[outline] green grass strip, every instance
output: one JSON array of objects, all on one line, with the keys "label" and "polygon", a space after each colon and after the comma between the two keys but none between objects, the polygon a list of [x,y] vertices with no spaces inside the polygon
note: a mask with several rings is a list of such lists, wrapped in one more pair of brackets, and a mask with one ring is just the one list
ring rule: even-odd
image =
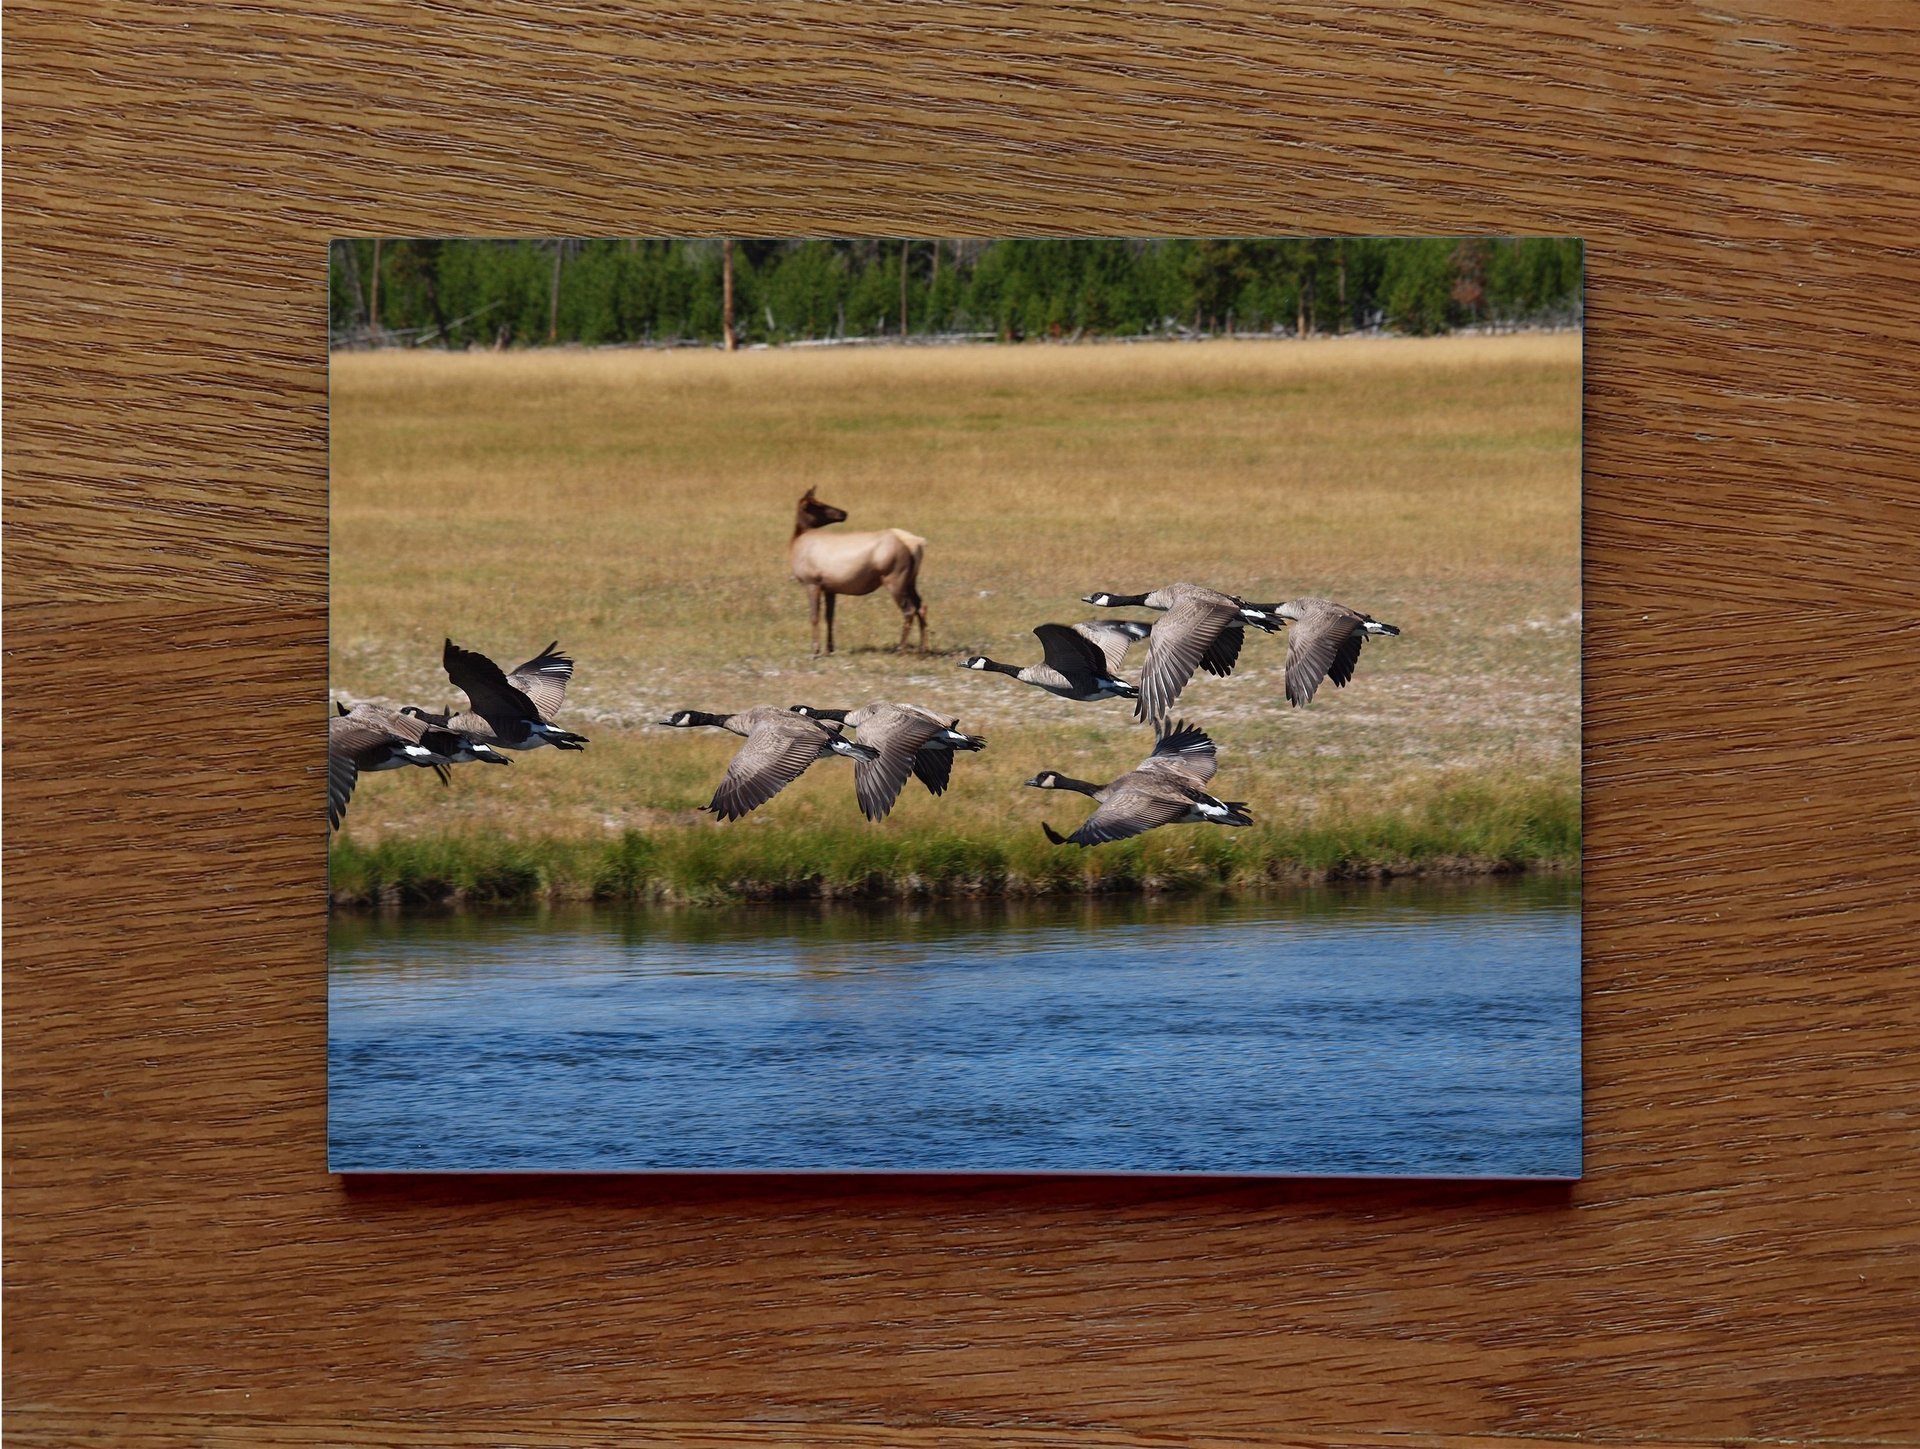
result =
[{"label": "green grass strip", "polygon": [[1034,823],[949,830],[891,831],[855,821],[796,828],[766,817],[728,826],[680,826],[608,836],[503,837],[482,831],[384,838],[368,846],[345,834],[335,840],[330,857],[332,899],[338,905],[492,903],[578,900],[710,903],[760,899],[875,899],[932,896],[1006,896],[1253,889],[1267,884],[1406,875],[1484,873],[1577,867],[1582,845],[1578,789],[1552,782],[1451,783],[1371,813],[1321,813],[1241,830],[1171,828],[1091,850],[1051,846]]}]

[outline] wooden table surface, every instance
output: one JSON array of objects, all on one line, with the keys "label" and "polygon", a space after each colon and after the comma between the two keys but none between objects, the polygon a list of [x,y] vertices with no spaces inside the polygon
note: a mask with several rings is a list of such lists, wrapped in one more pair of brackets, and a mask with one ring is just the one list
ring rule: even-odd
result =
[{"label": "wooden table surface", "polygon": [[[792,3],[202,4],[14,0],[6,20],[6,1371],[11,1443],[169,1445],[1173,1446],[1789,1441],[1920,1440],[1920,552],[1918,8],[1909,3],[1248,5]],[[1269,234],[1323,231],[1574,233],[1588,238],[1587,1179],[1574,1187],[938,1178],[338,1181],[324,1171],[321,753],[310,728],[327,666],[325,240],[330,234]]]}]

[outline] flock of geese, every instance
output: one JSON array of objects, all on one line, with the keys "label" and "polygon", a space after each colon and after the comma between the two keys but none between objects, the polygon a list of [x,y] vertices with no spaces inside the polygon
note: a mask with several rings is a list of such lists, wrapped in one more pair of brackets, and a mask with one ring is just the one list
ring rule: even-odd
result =
[{"label": "flock of geese", "polygon": [[[1022,667],[973,655],[961,667],[1004,674],[1070,701],[1133,699],[1136,718],[1155,729],[1155,748],[1138,767],[1102,786],[1046,769],[1024,782],[1030,787],[1088,794],[1098,806],[1079,828],[1064,837],[1041,822],[1052,843],[1096,846],[1177,822],[1251,826],[1247,802],[1221,800],[1207,789],[1216,771],[1217,745],[1201,728],[1167,716],[1198,670],[1224,677],[1235,669],[1249,628],[1289,635],[1283,682],[1290,704],[1306,705],[1326,680],[1341,688],[1351,680],[1366,639],[1401,632],[1352,608],[1318,597],[1265,606],[1184,581],[1142,594],[1091,593],[1081,599],[1100,608],[1142,607],[1161,613],[1157,621],[1106,619],[1036,626],[1043,661]],[[855,798],[868,821],[884,820],[911,777],[937,797],[947,790],[956,754],[984,750],[986,740],[960,731],[959,721],[914,705],[877,702],[853,709],[760,706],[730,716],[684,708],[657,723],[674,728],[715,727],[743,737],[706,809],[721,820],[734,821],[765,804],[818,760],[838,755],[854,761]],[[450,766],[463,762],[510,763],[501,750],[582,749],[587,739],[553,724],[575,666],[555,643],[512,671],[447,639],[442,660],[449,678],[469,699],[466,710],[431,713],[414,706],[340,705],[329,726],[329,820],[338,829],[359,772],[431,766],[445,784]],[[1136,685],[1118,674],[1129,650],[1143,640],[1147,647]]]},{"label": "flock of geese", "polygon": [[443,647],[443,665],[452,683],[468,696],[468,709],[435,713],[410,705],[394,710],[365,701],[350,708],[336,703],[337,714],[329,720],[328,811],[331,828],[338,830],[360,773],[414,766],[433,769],[445,785],[453,764],[476,761],[500,765],[512,763],[500,750],[524,751],[544,746],[579,751],[588,739],[552,724],[575,666],[572,659],[558,651],[558,640],[509,674],[486,655],[459,647],[448,638]]}]

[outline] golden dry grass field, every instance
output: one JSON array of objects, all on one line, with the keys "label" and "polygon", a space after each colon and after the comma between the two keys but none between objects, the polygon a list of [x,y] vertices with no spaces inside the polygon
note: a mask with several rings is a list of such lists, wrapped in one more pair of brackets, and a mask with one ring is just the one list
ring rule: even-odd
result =
[{"label": "golden dry grass field", "polygon": [[[332,362],[332,678],[334,697],[443,705],[457,699],[438,662],[446,635],[511,667],[556,636],[578,663],[560,723],[592,737],[587,752],[518,754],[511,769],[463,766],[444,790],[423,770],[363,777],[334,855],[336,892],[350,898],[414,873],[485,891],[578,894],[898,877],[1011,884],[1218,879],[1461,859],[1568,859],[1578,855],[1580,336],[1529,334],[1503,337],[793,350],[338,354]],[[1402,637],[1369,642],[1352,685],[1293,710],[1282,696],[1283,636],[1250,635],[1234,677],[1197,676],[1176,707],[1220,742],[1219,794],[1252,802],[1254,830],[1172,827],[1119,847],[1051,851],[1038,822],[1070,830],[1089,802],[1021,787],[1042,766],[1102,781],[1133,766],[1152,745],[1126,701],[1070,704],[1004,677],[956,668],[970,652],[1021,664],[1040,657],[1033,624],[1096,616],[1078,597],[1097,588],[1136,593],[1184,578],[1266,602],[1320,593],[1400,626]],[[737,739],[653,725],[677,706],[728,712],[759,704],[845,706],[899,699],[958,716],[990,749],[957,761],[952,791],[936,801],[911,781],[892,817],[874,826],[859,818],[846,762],[824,761],[755,815],[725,826],[700,813]],[[897,656],[898,615],[884,593],[840,601],[836,656],[811,658],[805,596],[785,560],[797,497],[810,486],[852,515],[842,530],[897,526],[923,535],[932,653]]]}]

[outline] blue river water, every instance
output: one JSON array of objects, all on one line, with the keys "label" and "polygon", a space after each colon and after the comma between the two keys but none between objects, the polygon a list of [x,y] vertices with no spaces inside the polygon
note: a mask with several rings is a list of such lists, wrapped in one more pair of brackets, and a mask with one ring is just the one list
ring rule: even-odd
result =
[{"label": "blue river water", "polygon": [[329,930],[329,1158],[333,1171],[800,1170],[1191,1172],[1245,1174],[1572,1177],[1580,1170],[1580,938],[1578,881],[1549,878],[1437,886],[1403,882],[1226,901],[969,902],[885,907],[824,906],[336,916]]}]

